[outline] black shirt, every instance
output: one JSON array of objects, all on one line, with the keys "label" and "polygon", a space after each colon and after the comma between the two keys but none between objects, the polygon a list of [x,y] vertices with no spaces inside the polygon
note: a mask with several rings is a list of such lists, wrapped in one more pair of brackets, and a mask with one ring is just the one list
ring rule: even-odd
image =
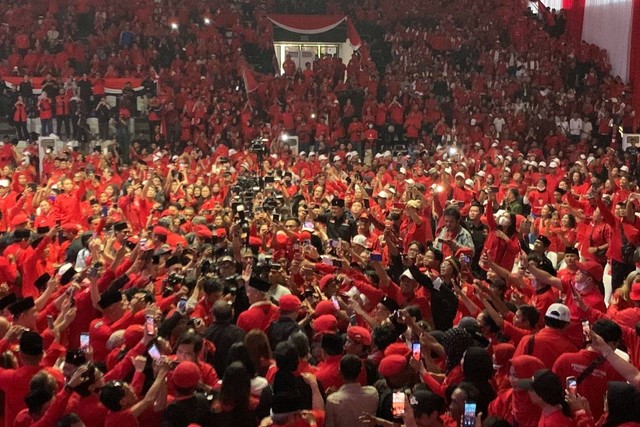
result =
[{"label": "black shirt", "polygon": [[195,393],[191,398],[176,400],[168,405],[164,415],[163,426],[180,427],[186,427],[190,424],[197,424],[204,427],[212,426],[212,419],[211,402],[202,393]]},{"label": "black shirt", "polygon": [[341,217],[335,217],[330,214],[325,214],[320,216],[320,220],[326,224],[327,230],[327,234],[331,240],[337,240],[341,239],[350,242],[352,238],[357,234],[357,226],[355,221],[349,212],[345,211]]},{"label": "black shirt", "polygon": [[229,322],[218,322],[216,321],[206,330],[204,336],[215,345],[216,349],[215,353],[213,356],[212,364],[218,375],[221,379],[228,364],[227,355],[230,348],[234,343],[241,342],[244,337],[244,330]]}]

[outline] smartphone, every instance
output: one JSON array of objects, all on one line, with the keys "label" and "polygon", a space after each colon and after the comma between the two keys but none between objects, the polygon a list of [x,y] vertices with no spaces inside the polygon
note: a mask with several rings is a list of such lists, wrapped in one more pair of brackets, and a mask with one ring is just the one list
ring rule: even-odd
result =
[{"label": "smartphone", "polygon": [[338,300],[336,296],[332,296],[331,299],[336,310],[340,310],[340,305]]},{"label": "smartphone", "polygon": [[413,342],[411,347],[412,353],[413,358],[419,361],[421,358],[421,344],[418,342]]},{"label": "smartphone", "polygon": [[370,255],[369,260],[370,258],[370,262],[382,262],[382,254],[380,253],[371,252]]},{"label": "smartphone", "polygon": [[499,191],[499,187],[495,186],[491,186],[490,189],[491,192],[494,193],[498,193]]},{"label": "smartphone", "polygon": [[476,419],[476,410],[477,406],[475,402],[465,402],[463,419],[462,422],[462,427],[475,427]]},{"label": "smartphone", "polygon": [[338,248],[340,246],[340,242],[337,240],[330,240],[330,247],[334,248]]},{"label": "smartphone", "polygon": [[590,324],[588,320],[582,320],[582,332],[584,337],[585,343],[589,344],[590,342],[591,344],[591,329]]},{"label": "smartphone", "polygon": [[96,263],[94,263],[91,267],[88,273],[88,275],[90,278],[94,278],[97,276],[99,265]]},{"label": "smartphone", "polygon": [[89,347],[90,341],[89,333],[87,332],[82,332],[80,335],[80,347],[81,349],[85,349]]},{"label": "smartphone", "polygon": [[272,221],[275,222],[279,222],[280,220],[280,214],[276,213],[275,212],[272,216]]},{"label": "smartphone", "polygon": [[155,361],[157,361],[161,358],[161,354],[159,350],[156,345],[157,344],[153,344],[148,350],[148,353],[151,358]]},{"label": "smartphone", "polygon": [[364,199],[364,207],[367,209],[371,208],[370,207],[370,203],[369,199]]},{"label": "smartphone", "polygon": [[572,376],[568,376],[566,379],[566,389],[571,395],[575,396],[577,393],[577,381],[576,377]]},{"label": "smartphone", "polygon": [[394,418],[399,418],[403,416],[405,411],[405,394],[402,392],[394,392],[392,396],[392,414]]},{"label": "smartphone", "polygon": [[102,206],[102,215],[103,217],[107,217],[108,215],[109,207],[105,205],[106,206]]},{"label": "smartphone", "polygon": [[155,335],[156,330],[155,329],[155,318],[152,316],[146,316],[145,330],[146,330],[147,335]]},{"label": "smartphone", "polygon": [[187,299],[184,297],[182,297],[179,301],[177,306],[177,310],[182,314],[184,314],[186,313],[187,305]]}]

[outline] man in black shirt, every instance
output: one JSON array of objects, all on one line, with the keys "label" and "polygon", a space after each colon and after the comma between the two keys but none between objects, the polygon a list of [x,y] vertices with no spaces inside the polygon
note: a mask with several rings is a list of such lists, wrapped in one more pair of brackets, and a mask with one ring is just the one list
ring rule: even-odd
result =
[{"label": "man in black shirt", "polygon": [[216,351],[213,357],[212,365],[221,379],[228,364],[227,357],[229,349],[234,343],[243,341],[244,335],[244,331],[231,322],[233,313],[231,304],[230,306],[227,301],[219,300],[214,303],[212,311],[213,319],[213,323],[205,332],[204,336],[215,345]]},{"label": "man in black shirt", "polygon": [[294,295],[284,295],[279,299],[280,314],[281,314],[280,318],[269,326],[268,333],[269,340],[272,348],[275,348],[278,343],[284,341],[295,332],[301,331],[301,329],[297,322],[298,312],[300,308],[301,304],[300,300]]},{"label": "man in black shirt", "polygon": [[188,361],[183,361],[173,370],[172,381],[176,391],[176,397],[174,401],[168,405],[164,415],[163,426],[184,427],[193,424],[197,424],[203,426],[212,426],[212,418],[211,403],[204,394],[195,391],[201,379],[200,369],[195,363]]},{"label": "man in black shirt", "polygon": [[331,203],[331,212],[320,216],[320,220],[326,224],[327,229],[327,233],[330,239],[335,240],[341,239],[348,242],[357,234],[357,225],[350,212],[345,209],[345,203],[344,199],[334,198]]}]

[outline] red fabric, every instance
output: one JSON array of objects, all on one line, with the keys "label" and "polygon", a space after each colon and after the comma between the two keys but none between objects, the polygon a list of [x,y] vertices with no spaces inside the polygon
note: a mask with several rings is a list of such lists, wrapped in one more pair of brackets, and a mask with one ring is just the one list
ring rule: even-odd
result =
[{"label": "red fabric", "polygon": [[575,40],[580,41],[582,38],[582,31],[584,20],[585,0],[563,0],[562,6],[567,12],[567,24],[566,26],[568,34]]},{"label": "red fabric", "polygon": [[633,86],[633,97],[632,104],[636,112],[640,111],[640,0],[633,0],[633,7],[631,31],[630,51],[629,74],[629,79]]}]

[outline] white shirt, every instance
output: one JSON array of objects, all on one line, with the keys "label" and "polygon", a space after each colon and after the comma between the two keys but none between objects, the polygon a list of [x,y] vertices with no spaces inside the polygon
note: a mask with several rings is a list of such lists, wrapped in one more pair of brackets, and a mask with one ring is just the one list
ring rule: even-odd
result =
[{"label": "white shirt", "polygon": [[572,118],[569,123],[570,133],[572,135],[580,136],[583,126],[583,122],[581,118],[577,118],[577,119]]}]

